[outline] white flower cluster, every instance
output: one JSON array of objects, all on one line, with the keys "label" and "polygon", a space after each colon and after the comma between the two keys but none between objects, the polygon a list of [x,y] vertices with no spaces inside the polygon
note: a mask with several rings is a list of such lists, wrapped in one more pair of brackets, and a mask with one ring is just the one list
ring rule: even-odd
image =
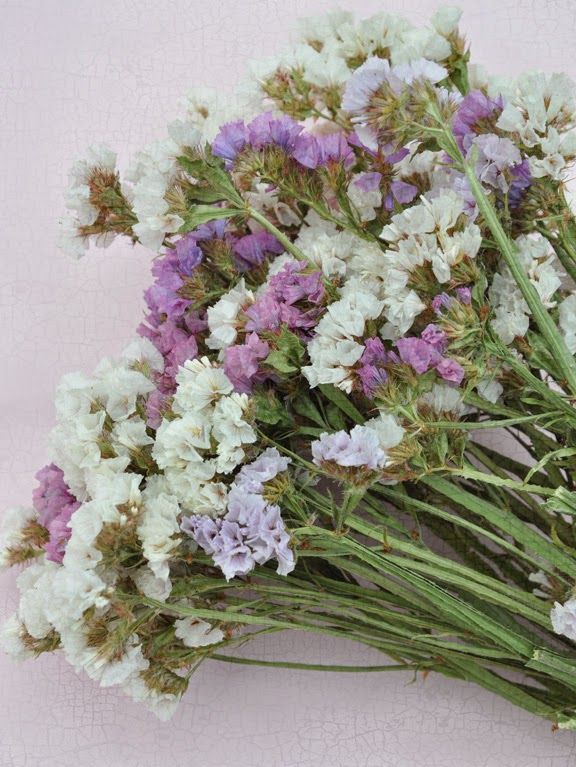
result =
[{"label": "white flower cluster", "polygon": [[104,358],[99,364],[91,377],[76,373],[65,375],[58,387],[55,400],[58,422],[50,437],[54,461],[63,471],[66,482],[76,497],[83,500],[91,483],[100,476],[108,476],[126,469],[134,452],[153,442],[146,432],[142,399],[156,388],[150,376],[153,371],[163,372],[163,358],[151,343],[145,339],[138,339],[128,346],[119,361]]},{"label": "white flower cluster", "polygon": [[69,186],[65,193],[65,200],[69,213],[61,223],[59,238],[59,245],[63,251],[72,256],[78,258],[84,255],[90,241],[99,247],[107,247],[115,237],[113,233],[91,236],[83,235],[80,228],[91,226],[98,219],[99,211],[91,202],[91,190],[90,185],[95,173],[100,172],[114,174],[116,170],[116,153],[102,143],[101,145],[90,147],[87,151],[87,158],[75,162],[69,172]]},{"label": "white flower cluster", "polygon": [[[525,335],[529,326],[530,310],[507,266],[502,265],[499,272],[495,274],[489,292],[489,299],[495,315],[491,325],[505,344],[511,344],[515,337]],[[537,292],[544,306],[551,308],[555,306],[554,295],[561,285],[561,274],[557,271],[555,255],[546,239],[538,233],[533,235],[522,235],[515,240],[519,261]]]},{"label": "white flower cluster", "polygon": [[497,122],[497,126],[503,130],[517,134],[526,147],[538,149],[538,153],[530,157],[530,167],[533,177],[548,177],[558,180],[564,179],[567,166],[576,158],[576,138],[574,114],[576,106],[573,82],[564,74],[555,74],[547,75],[538,71],[521,75],[514,83],[502,87],[502,83],[498,83],[499,88],[504,91],[507,102]]},{"label": "white flower cluster", "polygon": [[[142,397],[154,388],[144,371],[162,371],[162,359],[147,340],[138,340],[129,346],[118,364],[108,360],[100,364],[92,378],[68,375],[58,390],[57,406],[60,422],[53,433],[53,448],[68,485],[82,502],[68,523],[71,533],[61,565],[39,556],[18,578],[21,595],[17,613],[3,628],[3,646],[16,657],[28,657],[40,642],[60,643],[69,662],[103,686],[117,685],[164,717],[171,713],[179,698],[174,694],[162,694],[141,677],[150,664],[136,630],[127,631],[119,616],[117,587],[131,578],[134,590],[152,599],[164,600],[171,594],[170,563],[182,542],[180,504],[176,493],[185,488],[189,502],[194,496],[194,509],[204,511],[202,496],[211,510],[224,509],[225,499],[218,485],[192,496],[193,476],[206,478],[217,470],[224,473],[237,465],[243,454],[240,445],[255,440],[255,432],[242,420],[247,404],[246,397],[230,393],[232,387],[217,370],[199,361],[182,369],[174,405],[177,419],[163,422],[153,452],[160,465],[167,466],[166,476],[135,472],[133,462],[153,442],[140,415]],[[190,618],[175,622],[176,636],[187,647],[200,647],[223,640],[224,633],[203,621]],[[34,510],[18,510],[5,515],[0,562],[8,561],[10,548],[20,543],[19,533],[35,516]],[[211,468],[195,473],[199,432],[215,439],[218,456],[205,463]],[[116,548],[135,553],[145,563],[128,569],[113,555]],[[193,425],[187,420],[191,401],[198,405],[192,412]],[[191,478],[182,479],[188,466]]]},{"label": "white flower cluster", "polygon": [[200,133],[193,124],[178,119],[168,126],[169,136],[166,140],[156,142],[147,149],[137,154],[126,174],[126,179],[133,183],[132,198],[132,207],[139,221],[132,228],[142,245],[156,251],[160,248],[167,233],[177,232],[184,223],[183,219],[170,211],[170,206],[166,198],[166,192],[178,172],[177,157],[182,154],[182,146],[194,147],[200,142]]},{"label": "white flower cluster", "polygon": [[197,514],[220,515],[226,509],[226,488],[221,482],[211,482],[216,475],[230,474],[245,458],[244,446],[254,443],[257,438],[256,432],[247,419],[250,403],[248,395],[235,393],[232,385],[221,368],[213,366],[207,358],[187,361],[177,375],[178,386],[172,407],[176,417],[170,420],[164,419],[158,428],[152,454],[157,464],[163,471],[167,486],[183,507]]},{"label": "white flower cluster", "polygon": [[[464,200],[453,191],[446,191],[432,199],[421,198],[421,202],[392,217],[391,223],[383,228],[381,238],[390,244],[380,260],[379,273],[383,286],[383,297],[388,323],[382,331],[385,338],[396,338],[409,330],[415,318],[425,307],[416,292],[409,287],[410,274],[416,269],[425,265],[430,267],[438,283],[443,284],[450,280],[452,268],[465,258],[474,259],[481,245],[481,234],[478,226],[470,222],[464,211]],[[374,273],[378,274],[377,267],[374,263]]]},{"label": "white flower cluster", "polygon": [[352,369],[359,360],[365,348],[358,341],[364,334],[367,321],[377,319],[382,313],[384,303],[376,298],[372,293],[364,289],[361,282],[354,277],[346,282],[341,299],[330,304],[316,328],[316,334],[308,346],[308,353],[312,364],[301,369],[312,388],[321,384],[332,384],[348,393],[352,391],[354,380]]},{"label": "white flower cluster", "polygon": [[233,345],[236,339],[238,327],[237,323],[239,314],[254,302],[254,295],[252,291],[246,288],[243,277],[236,285],[207,310],[207,317],[210,334],[207,340],[207,344],[210,349],[221,350]]}]

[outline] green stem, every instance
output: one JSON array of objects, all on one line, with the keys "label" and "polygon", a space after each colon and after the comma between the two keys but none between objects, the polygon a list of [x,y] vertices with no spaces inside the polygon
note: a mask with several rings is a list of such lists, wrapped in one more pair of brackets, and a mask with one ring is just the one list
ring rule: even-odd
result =
[{"label": "green stem", "polygon": [[547,341],[550,352],[564,375],[567,384],[572,394],[576,396],[576,364],[573,356],[568,349],[559,331],[542,302],[537,291],[525,272],[517,256],[516,248],[505,232],[495,210],[476,175],[473,166],[464,159],[454,141],[457,152],[461,161],[471,189],[479,208],[499,247],[502,255],[513,277],[520,289],[542,334]]},{"label": "green stem", "polygon": [[263,215],[253,208],[249,208],[247,212],[249,216],[275,237],[294,258],[307,263],[311,263],[305,254],[280,230]]}]

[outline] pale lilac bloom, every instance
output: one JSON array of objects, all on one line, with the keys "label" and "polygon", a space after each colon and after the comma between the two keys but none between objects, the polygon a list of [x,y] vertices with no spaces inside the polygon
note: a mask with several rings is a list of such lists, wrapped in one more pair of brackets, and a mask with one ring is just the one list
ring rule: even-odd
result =
[{"label": "pale lilac bloom", "polygon": [[399,180],[395,180],[391,182],[389,190],[384,201],[384,207],[386,210],[391,211],[395,209],[395,203],[404,204],[408,204],[415,198],[418,193],[417,187],[412,184]]},{"label": "pale lilac bloom", "polygon": [[474,146],[479,150],[476,164],[476,172],[481,182],[504,193],[508,192],[510,186],[508,177],[511,171],[522,162],[521,154],[517,146],[508,138],[502,138],[494,134],[482,134],[474,137],[469,154]]},{"label": "pale lilac bloom", "polygon": [[290,458],[281,455],[276,448],[268,448],[260,454],[255,461],[242,467],[235,479],[235,486],[244,491],[251,493],[262,493],[264,489],[264,485],[275,478],[279,474],[285,472],[291,462]]},{"label": "pale lilac bloom", "polygon": [[278,562],[277,572],[285,576],[295,568],[294,555],[289,546],[290,537],[287,532],[278,506],[267,503],[260,493],[250,491],[234,482],[228,496],[228,508],[224,518],[214,519],[197,515],[182,520],[181,529],[192,537],[205,552],[212,556],[214,562],[222,571],[227,580],[231,578],[249,573],[257,564],[261,565],[273,558]]},{"label": "pale lilac bloom", "polygon": [[312,442],[311,447],[314,463],[320,465],[325,462],[333,462],[343,467],[361,467],[371,470],[378,470],[386,464],[387,456],[380,446],[378,434],[372,429],[357,424],[349,433],[344,430],[332,433],[322,433],[318,439]]},{"label": "pale lilac bloom", "polygon": [[458,144],[461,150],[466,153],[469,149],[475,136],[481,131],[480,121],[490,118],[494,123],[503,108],[503,101],[501,95],[496,99],[492,99],[479,90],[473,90],[462,99],[454,116],[452,128]]},{"label": "pale lilac bloom", "polygon": [[369,104],[372,96],[387,79],[390,73],[390,65],[387,59],[375,57],[370,57],[359,67],[353,73],[346,85],[342,99],[342,109],[351,112],[362,112]]}]

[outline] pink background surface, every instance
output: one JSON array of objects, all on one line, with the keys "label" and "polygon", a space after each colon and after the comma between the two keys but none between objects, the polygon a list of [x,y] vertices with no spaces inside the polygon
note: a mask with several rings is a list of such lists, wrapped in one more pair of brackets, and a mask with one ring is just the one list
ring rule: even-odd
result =
[{"label": "pink background surface", "polygon": [[[281,0],[0,0],[0,230],[3,234],[0,279],[0,507],[29,502],[34,472],[45,462],[47,433],[53,422],[52,393],[61,374],[74,368],[89,371],[101,356],[117,353],[131,336],[142,312],[141,292],[149,280],[149,255],[121,243],[74,264],[54,246],[68,166],[93,142],[105,140],[119,150],[121,165],[139,147],[163,135],[166,122],[177,114],[177,101],[192,85],[232,86],[250,58],[266,56],[287,43],[296,17],[337,7],[330,1]],[[2,656],[0,660],[0,767],[158,767],[162,765],[216,767],[504,767],[568,767],[576,757],[576,735],[550,732],[549,726],[470,685],[433,676],[413,683],[408,675],[342,675],[258,669],[208,662],[199,670],[176,717],[166,725],[116,693],[97,689],[89,680],[77,677],[59,656],[20,665]],[[472,40],[474,58],[496,72],[512,74],[531,67],[575,73],[576,6],[573,0],[461,0],[465,13],[462,26]],[[288,635],[250,646],[250,653],[270,659],[305,659],[311,662],[374,662],[371,653],[342,643]],[[384,10],[402,12],[415,21],[428,17],[435,2],[388,2]],[[8,613],[15,605],[14,574],[0,577],[0,614]],[[365,1],[353,3],[359,16],[383,10],[382,3]]]}]

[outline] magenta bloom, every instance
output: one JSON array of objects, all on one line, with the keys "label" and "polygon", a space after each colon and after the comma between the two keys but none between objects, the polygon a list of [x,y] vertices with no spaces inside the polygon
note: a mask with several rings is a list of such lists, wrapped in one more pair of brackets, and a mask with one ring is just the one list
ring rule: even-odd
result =
[{"label": "magenta bloom", "polygon": [[228,347],[224,354],[224,372],[234,386],[235,391],[242,393],[251,393],[254,381],[259,377],[259,362],[267,357],[270,350],[268,344],[260,339],[255,332],[247,336],[244,344]]},{"label": "magenta bloom", "polygon": [[33,505],[38,515],[38,522],[49,531],[49,541],[45,544],[46,558],[52,562],[62,563],[67,543],[72,533],[68,525],[73,513],[82,505],[71,493],[70,489],[64,480],[63,471],[53,463],[41,469],[36,475],[39,485],[33,492]]},{"label": "magenta bloom", "polygon": [[436,370],[441,377],[446,381],[459,385],[462,381],[465,375],[464,370],[460,364],[454,360],[446,358],[440,361],[436,366]]},{"label": "magenta bloom", "polygon": [[438,364],[441,358],[440,354],[434,346],[419,338],[404,338],[398,340],[396,343],[402,362],[410,365],[416,373],[421,374],[425,373],[431,368]]},{"label": "magenta bloom", "polygon": [[302,273],[302,264],[294,260],[287,262],[279,272],[271,277],[266,290],[245,313],[248,318],[246,325],[247,331],[278,330],[283,323],[291,330],[308,330],[316,325],[320,312],[319,306],[324,296],[324,288],[321,272]]},{"label": "magenta bloom", "polygon": [[436,325],[430,324],[421,332],[421,338],[429,344],[433,346],[438,352],[443,353],[448,345],[448,339],[445,332]]}]

